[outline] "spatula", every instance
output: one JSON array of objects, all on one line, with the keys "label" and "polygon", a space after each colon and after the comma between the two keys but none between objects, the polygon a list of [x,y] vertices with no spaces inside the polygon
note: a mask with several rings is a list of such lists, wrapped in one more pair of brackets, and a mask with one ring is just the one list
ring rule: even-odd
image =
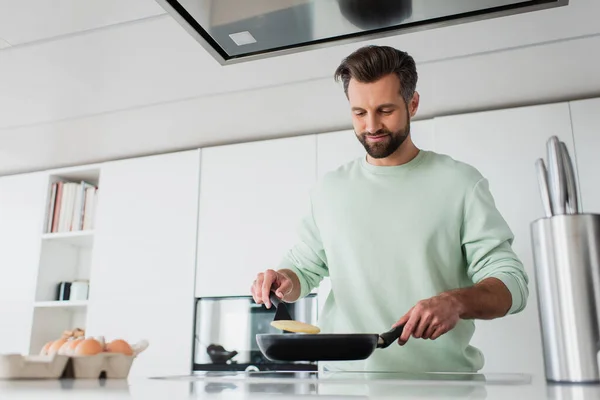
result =
[{"label": "spatula", "polygon": [[[293,320],[287,309],[285,303],[278,298],[274,293],[270,293],[270,300],[273,306],[276,307],[276,311],[273,322],[270,324],[286,333],[316,333],[321,332],[319,328],[313,325]],[[277,324],[277,321],[286,322],[286,323]]]},{"label": "spatula", "polygon": [[281,320],[292,320],[292,317],[290,315],[284,302],[283,302],[278,298],[274,292],[270,292],[270,300],[272,304],[276,309],[276,312],[274,317],[274,321]]}]

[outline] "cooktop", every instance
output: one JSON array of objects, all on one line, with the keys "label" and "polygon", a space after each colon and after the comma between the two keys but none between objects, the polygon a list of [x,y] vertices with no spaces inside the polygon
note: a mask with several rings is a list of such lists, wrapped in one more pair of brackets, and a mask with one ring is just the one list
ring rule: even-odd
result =
[{"label": "cooktop", "polygon": [[330,382],[337,381],[412,381],[449,382],[475,384],[498,384],[502,385],[515,384],[531,384],[531,375],[515,373],[442,373],[376,372],[352,371],[225,371],[197,371],[192,374],[179,376],[155,377],[151,379],[160,379],[186,381],[243,381],[248,382],[252,381],[303,382],[326,381]]}]

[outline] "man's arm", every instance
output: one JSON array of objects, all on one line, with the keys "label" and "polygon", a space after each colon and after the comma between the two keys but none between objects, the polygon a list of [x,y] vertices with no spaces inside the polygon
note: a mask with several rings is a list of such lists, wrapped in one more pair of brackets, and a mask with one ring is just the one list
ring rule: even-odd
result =
[{"label": "man's arm", "polygon": [[472,287],[448,291],[429,299],[421,300],[402,317],[394,326],[405,325],[399,343],[404,345],[411,337],[434,340],[454,328],[460,319],[492,319],[504,316],[510,308],[512,301],[510,292],[501,280],[494,278],[487,278]]},{"label": "man's arm", "polygon": [[311,199],[309,213],[302,220],[297,231],[298,240],[294,246],[285,254],[278,267],[278,272],[282,273],[290,278],[293,284],[293,288],[291,293],[284,297],[285,302],[293,302],[308,295],[314,288],[318,287],[323,278],[329,276],[326,256],[319,229],[315,219],[312,198]]},{"label": "man's arm", "polygon": [[319,285],[323,278],[329,275],[326,258],[319,230],[315,220],[311,201],[310,211],[301,221],[298,231],[298,240],[294,246],[287,251],[276,270],[269,269],[264,272],[259,273],[251,288],[252,295],[257,303],[270,307],[269,295],[271,291],[284,301],[289,303],[294,302],[303,297]]},{"label": "man's arm", "polygon": [[296,301],[300,298],[301,294],[301,284],[297,274],[293,271],[289,269],[282,269],[277,272],[279,272],[286,276],[291,282],[292,288],[287,294],[283,294],[282,300],[286,302],[291,303]]},{"label": "man's arm", "polygon": [[[474,187],[467,199],[465,206],[463,228],[461,234],[461,242],[465,257],[468,278],[476,285],[491,277],[502,282],[510,295],[510,305],[506,313],[500,315],[496,313],[496,317],[518,313],[525,308],[529,294],[528,287],[529,278],[521,261],[512,248],[514,236],[510,228],[497,208],[486,179],[481,178]],[[479,313],[494,315],[494,305],[486,303],[485,309]]]},{"label": "man's arm", "polygon": [[447,297],[449,301],[455,303],[460,319],[484,319],[489,320],[505,316],[511,307],[512,303],[512,297],[510,292],[503,282],[496,278],[487,278],[470,288],[458,289],[446,292],[442,297]]},{"label": "man's arm", "polygon": [[528,279],[522,264],[511,248],[513,238],[512,233],[497,209],[485,179],[481,179],[475,186],[466,201],[463,230],[461,234],[467,269],[467,274],[474,284],[474,286],[447,291],[429,299],[421,300],[402,317],[394,326],[405,325],[402,336],[399,340],[400,345],[406,343],[410,336],[427,339],[435,339],[452,329],[460,319],[493,319],[521,311],[525,307],[528,295],[527,283]]}]

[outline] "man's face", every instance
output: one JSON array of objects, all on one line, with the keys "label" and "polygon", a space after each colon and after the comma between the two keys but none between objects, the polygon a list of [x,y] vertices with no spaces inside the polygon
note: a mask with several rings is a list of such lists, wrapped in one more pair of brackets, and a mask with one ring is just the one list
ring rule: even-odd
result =
[{"label": "man's face", "polygon": [[390,74],[373,83],[362,83],[352,79],[348,87],[348,98],[351,106],[353,126],[358,139],[363,145],[370,156],[377,159],[388,157],[396,151],[408,136],[410,132],[410,117],[415,115],[418,104],[418,97],[416,93],[411,104],[407,105],[400,94],[400,82],[396,74]]}]

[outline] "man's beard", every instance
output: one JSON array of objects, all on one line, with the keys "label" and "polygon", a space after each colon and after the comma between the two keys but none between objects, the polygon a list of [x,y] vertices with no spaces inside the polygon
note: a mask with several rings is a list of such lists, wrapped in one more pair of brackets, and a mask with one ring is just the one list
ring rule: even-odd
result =
[{"label": "man's beard", "polygon": [[[409,135],[410,133],[410,120],[408,120],[405,128],[395,132],[392,132],[385,129],[381,129],[374,133],[364,132],[356,136],[362,144],[369,155],[373,158],[378,159],[385,158],[393,154],[402,144]],[[378,136],[380,135],[388,135],[383,140],[376,142],[367,142],[367,136]]]}]

